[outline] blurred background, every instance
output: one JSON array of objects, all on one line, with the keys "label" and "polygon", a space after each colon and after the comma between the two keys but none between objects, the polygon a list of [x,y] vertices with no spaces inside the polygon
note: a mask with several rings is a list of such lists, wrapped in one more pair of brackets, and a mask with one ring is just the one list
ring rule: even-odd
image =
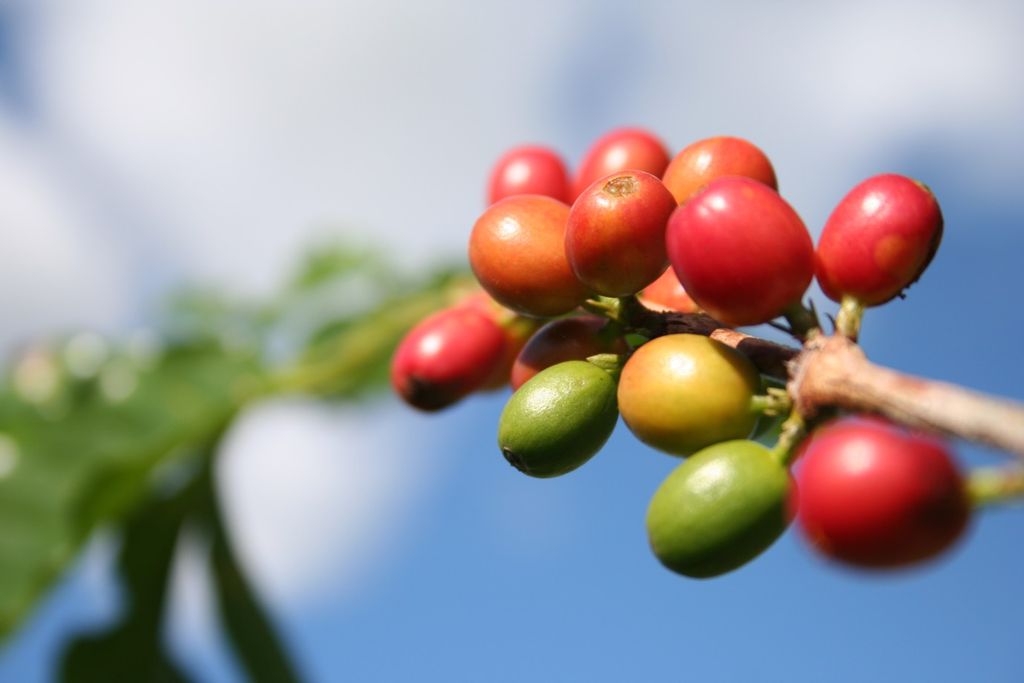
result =
[{"label": "blurred background", "polygon": [[[862,342],[873,360],[894,367],[1022,400],[1020,260],[1024,254],[1024,41],[1024,7],[1015,2],[662,2],[376,3],[165,0],[141,2],[0,2],[0,352],[12,360],[34,339],[85,331],[125,338],[146,333],[169,294],[196,283],[241,298],[272,298],[310,245],[334,240],[383,250],[408,274],[464,260],[467,233],[481,210],[488,168],[507,147],[525,142],[554,145],[574,164],[597,136],[619,125],[641,125],[659,133],[674,152],[696,139],[724,133],[749,138],[773,159],[782,191],[816,236],[835,203],[859,180],[879,172],[902,172],[930,184],[944,210],[947,231],[935,262],[907,298],[867,314]],[[217,481],[239,552],[304,677],[312,681],[608,681],[692,678],[713,681],[1018,681],[1024,678],[1017,637],[1024,625],[1024,511],[985,511],[960,545],[933,565],[893,574],[856,574],[822,561],[791,531],[762,558],[733,574],[706,583],[683,579],[663,570],[647,549],[643,518],[649,496],[678,461],[643,447],[620,426],[607,448],[586,467],[560,480],[529,480],[508,467],[494,446],[497,418],[507,394],[474,397],[438,416],[417,415],[390,397],[340,406],[298,398],[268,401],[242,415],[225,440]],[[100,533],[0,651],[0,681],[53,681],[61,648],[70,636],[111,621],[118,608],[113,539]],[[202,682],[243,680],[214,619],[202,549],[184,542],[176,554],[165,639],[181,666]],[[964,464],[999,462],[1002,456],[957,443]]]}]

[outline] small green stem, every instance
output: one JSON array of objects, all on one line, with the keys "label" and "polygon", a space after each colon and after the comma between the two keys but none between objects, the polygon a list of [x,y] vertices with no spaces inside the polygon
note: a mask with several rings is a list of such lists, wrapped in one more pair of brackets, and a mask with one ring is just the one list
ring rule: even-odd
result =
[{"label": "small green stem", "polygon": [[625,355],[607,353],[605,354],[597,354],[586,358],[587,361],[596,366],[609,373],[615,381],[618,381],[622,368],[626,361]]},{"label": "small green stem", "polygon": [[625,323],[626,321],[622,319],[622,313],[620,301],[618,299],[602,296],[598,296],[594,298],[588,299],[581,304],[581,307],[589,312],[599,316],[605,317],[616,322]]},{"label": "small green stem", "polygon": [[807,429],[804,420],[796,411],[792,411],[787,419],[783,422],[779,438],[771,453],[782,465],[788,466],[795,455],[797,447],[806,436]]},{"label": "small green stem", "polygon": [[967,478],[967,491],[972,504],[977,507],[1016,503],[1024,503],[1024,467],[1015,466],[1011,467],[990,467],[972,469]]},{"label": "small green stem", "polygon": [[790,326],[793,335],[803,342],[814,337],[821,333],[820,324],[816,312],[813,308],[805,307],[800,301],[796,301],[786,308],[783,314]]},{"label": "small green stem", "polygon": [[864,310],[863,304],[858,300],[851,296],[847,295],[843,297],[836,321],[836,329],[839,334],[848,338],[854,341],[858,339],[861,322]]},{"label": "small green stem", "polygon": [[769,387],[766,394],[755,395],[751,398],[750,407],[752,412],[757,414],[780,415],[789,412],[792,407],[792,402],[786,390],[773,387]]}]

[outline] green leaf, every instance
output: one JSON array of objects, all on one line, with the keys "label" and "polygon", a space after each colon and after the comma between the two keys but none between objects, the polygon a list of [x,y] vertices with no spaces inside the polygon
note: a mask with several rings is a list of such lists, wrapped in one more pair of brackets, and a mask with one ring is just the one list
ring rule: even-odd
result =
[{"label": "green leaf", "polygon": [[163,645],[162,630],[168,583],[175,551],[188,502],[184,495],[170,499],[152,500],[133,516],[124,528],[118,565],[125,605],[119,621],[103,632],[83,635],[69,642],[62,656],[60,679],[68,683],[87,683],[105,681],[185,683],[188,679],[171,660]]},{"label": "green leaf", "polygon": [[386,386],[391,357],[406,332],[426,316],[451,303],[457,292],[466,289],[466,277],[461,271],[449,271],[435,277],[428,286],[388,299],[371,311],[335,321],[314,335],[310,347],[300,362],[281,377],[280,388],[286,391],[301,391],[336,398],[353,399],[368,391]]},{"label": "green leaf", "polygon": [[[247,402],[271,393],[304,392],[323,397],[354,399],[385,385],[391,356],[404,333],[426,315],[450,303],[468,282],[464,271],[447,269],[418,284],[396,278],[383,264],[360,251],[315,255],[297,278],[293,290],[272,306],[239,305],[225,297],[195,293],[179,298],[168,349],[140,357],[128,347],[118,350],[93,335],[61,347],[38,347],[26,355],[0,387],[0,639],[10,634],[98,526],[123,519],[152,492],[154,481],[173,481],[183,463],[208,457],[207,450]],[[270,377],[256,357],[290,321],[275,311],[324,297],[323,284],[356,273],[367,274],[375,285],[367,296],[364,282],[346,285],[351,305],[331,315],[312,305],[314,323],[300,336],[302,352],[296,362]]]},{"label": "green leaf", "polygon": [[308,251],[288,284],[287,290],[294,293],[315,289],[336,280],[355,275],[364,275],[380,283],[394,282],[394,269],[390,267],[379,252],[368,248],[359,248],[344,244],[321,244]]},{"label": "green leaf", "polygon": [[[48,394],[29,392],[31,376],[17,365],[11,382],[0,391],[0,636],[6,636],[25,616],[34,602],[74,557],[84,541],[99,524],[123,517],[144,498],[158,468],[169,478],[174,465],[194,455],[190,447],[202,445],[225,428],[245,400],[259,391],[263,381],[257,361],[213,344],[173,347],[147,366],[132,367],[115,392],[104,381],[103,370],[89,380],[72,379],[61,370],[59,384]],[[108,363],[125,361],[116,357]]]},{"label": "green leaf", "polygon": [[233,544],[224,523],[212,478],[206,477],[206,526],[211,539],[210,559],[214,590],[223,627],[241,666],[250,680],[259,683],[292,683],[301,680],[263,605],[255,593],[234,551]]}]

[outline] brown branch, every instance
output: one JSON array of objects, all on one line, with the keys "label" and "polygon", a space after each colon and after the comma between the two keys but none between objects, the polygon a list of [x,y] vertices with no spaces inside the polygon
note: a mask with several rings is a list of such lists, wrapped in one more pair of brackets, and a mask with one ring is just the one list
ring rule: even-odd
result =
[{"label": "brown branch", "polygon": [[800,349],[789,347],[737,331],[705,314],[662,313],[650,310],[638,303],[634,306],[631,302],[625,314],[631,327],[644,331],[652,337],[681,333],[698,334],[710,337],[742,352],[748,356],[761,373],[784,380],[788,377],[787,363],[800,353]]},{"label": "brown branch", "polygon": [[787,389],[797,411],[806,419],[814,419],[823,409],[834,407],[856,412],[879,414],[910,427],[987,444],[1024,458],[1024,404],[989,396],[954,385],[911,376],[871,363],[857,344],[842,336],[817,336],[805,344],[803,350],[785,346],[736,331],[705,314],[662,313],[647,309],[634,300],[623,299],[622,315],[629,327],[653,337],[678,333],[702,334],[722,342],[745,353],[764,374],[788,380]]},{"label": "brown branch", "polygon": [[1024,458],[1024,404],[987,396],[958,386],[910,376],[871,363],[860,348],[848,339],[836,336],[819,338],[807,344],[803,353],[793,362],[788,390],[798,411],[806,417],[813,417],[822,407],[835,406],[853,411],[877,413],[910,427],[987,444]]}]

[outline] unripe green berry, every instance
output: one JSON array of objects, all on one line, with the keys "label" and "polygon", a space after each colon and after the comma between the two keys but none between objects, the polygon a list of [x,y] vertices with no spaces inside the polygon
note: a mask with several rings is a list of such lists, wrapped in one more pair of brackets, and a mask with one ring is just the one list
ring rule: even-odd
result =
[{"label": "unripe green berry", "polygon": [[537,374],[514,393],[502,413],[499,423],[498,444],[508,462],[524,473],[536,477],[554,477],[576,469],[597,453],[611,435],[617,420],[616,383],[608,372],[586,361],[573,360],[551,366]]},{"label": "unripe green berry", "polygon": [[707,578],[723,574],[743,565],[764,551],[783,533],[792,517],[791,493],[793,489],[789,473],[764,446],[746,439],[719,443],[699,451],[677,467],[661,485],[651,500],[646,520],[649,539],[653,552],[666,567],[680,574],[696,578]]}]

